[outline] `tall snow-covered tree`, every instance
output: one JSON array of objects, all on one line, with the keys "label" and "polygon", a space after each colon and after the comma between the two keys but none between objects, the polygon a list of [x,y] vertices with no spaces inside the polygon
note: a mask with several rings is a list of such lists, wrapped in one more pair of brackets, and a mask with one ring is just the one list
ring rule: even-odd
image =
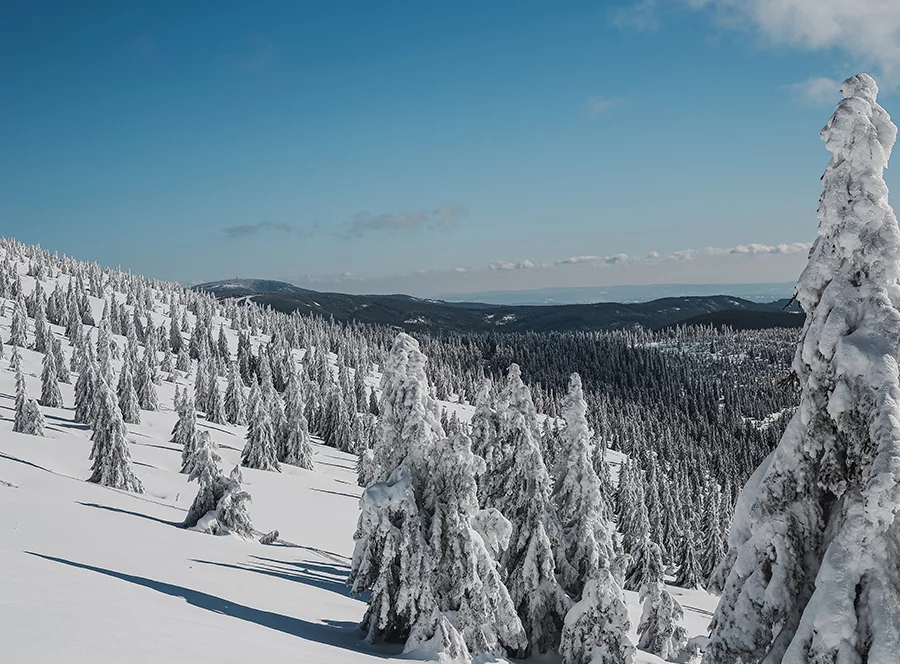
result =
[{"label": "tall snow-covered tree", "polygon": [[182,446],[182,473],[187,473],[193,455],[196,449],[198,434],[196,428],[196,411],[194,401],[189,395],[185,394],[176,406],[179,417],[173,429],[172,442]]},{"label": "tall snow-covered tree", "polygon": [[734,545],[733,563],[713,620],[711,640],[703,660],[709,664],[772,662],[863,662],[881,664],[897,661],[900,644],[900,581],[896,564],[900,535],[900,383],[898,373],[900,326],[900,234],[883,176],[898,130],[876,100],[878,89],[872,77],[862,74],[846,79],[841,88],[843,99],[820,134],[832,156],[822,179],[824,190],[819,203],[819,231],[795,294],[807,317],[792,366],[802,389],[800,404],[747,501],[746,524],[735,524],[744,535]]},{"label": "tall snow-covered tree", "polygon": [[513,530],[510,545],[503,557],[502,564],[506,574],[506,584],[526,632],[530,648],[543,653],[559,647],[561,632],[570,601],[555,575],[555,558],[548,532],[559,528],[552,522],[556,519],[550,495],[551,480],[541,455],[539,430],[535,408],[528,387],[523,383],[518,365],[512,364],[510,368],[501,401],[503,405],[499,415],[499,437],[510,452],[499,471],[502,475],[502,489],[495,506],[511,522]]},{"label": "tall snow-covered tree", "polygon": [[92,438],[93,444],[91,453],[89,458],[93,461],[92,474],[88,481],[102,485],[137,493],[143,493],[143,485],[134,473],[129,449],[126,437],[127,433],[114,391],[102,379],[97,382],[97,398],[95,423]]},{"label": "tall snow-covered tree", "polygon": [[294,371],[289,377],[284,397],[285,424],[281,437],[281,444],[279,448],[279,461],[300,467],[309,470],[313,470],[311,439],[309,433],[307,421],[304,414],[304,406],[300,382],[298,377]]},{"label": "tall snow-covered tree", "polygon": [[86,356],[82,361],[82,365],[75,386],[75,412],[74,417],[75,421],[87,424],[93,424],[96,405],[96,393],[97,371],[92,357]]},{"label": "tall snow-covered tree", "polygon": [[140,424],[140,409],[138,396],[134,388],[133,376],[132,372],[130,355],[126,352],[123,362],[119,377],[119,381],[117,387],[117,398],[124,422],[130,424]]},{"label": "tall snow-covered tree", "polygon": [[15,373],[15,411],[13,429],[14,432],[24,433],[26,428],[25,417],[25,407],[28,400],[27,391],[27,387],[21,364],[21,359],[17,352],[17,347],[14,347],[12,362]]},{"label": "tall snow-covered tree", "polygon": [[238,425],[245,425],[247,420],[246,411],[246,402],[242,382],[238,372],[236,364],[233,361],[230,366],[227,385],[224,398],[224,405],[225,419],[229,424]]},{"label": "tall snow-covered tree", "polygon": [[434,587],[435,558],[426,531],[428,516],[420,500],[427,486],[430,458],[436,443],[443,435],[428,388],[424,356],[413,338],[401,332],[396,338],[384,367],[382,382],[381,418],[375,450],[375,481],[363,493],[349,581],[354,595],[370,591],[367,608],[361,626],[370,641],[391,641],[404,643],[407,653],[426,644],[452,658],[468,657],[465,640],[440,610]]},{"label": "tall snow-covered tree", "polygon": [[571,376],[563,413],[566,425],[561,435],[556,485],[553,491],[553,498],[562,527],[562,545],[557,552],[557,557],[560,583],[575,597],[580,597],[582,589],[587,580],[594,577],[600,567],[609,567],[613,556],[613,540],[602,510],[604,499],[601,493],[600,481],[595,472],[593,462],[593,442],[586,415],[587,409],[580,376],[576,373]]},{"label": "tall snow-covered tree", "polygon": [[429,528],[429,538],[436,562],[434,588],[439,608],[456,616],[455,625],[465,640],[470,654],[501,654],[524,652],[527,645],[525,632],[508,592],[502,581],[496,564],[481,536],[473,527],[472,523],[478,511],[476,475],[483,469],[483,461],[472,453],[470,440],[465,433],[459,432],[437,444],[432,455],[427,492],[423,499],[426,510],[433,515]]},{"label": "tall snow-covered tree", "polygon": [[[274,426],[269,413],[269,403],[262,394],[258,394],[252,401],[250,421],[246,436],[246,443],[242,453],[241,466],[268,471],[280,472],[280,466],[277,459],[277,451]],[[254,392],[258,387],[254,385]]]},{"label": "tall snow-covered tree", "polygon": [[42,365],[42,387],[40,403],[45,407],[60,408],[63,406],[63,400],[57,378],[57,369],[56,360],[53,354],[49,351],[44,354]]}]

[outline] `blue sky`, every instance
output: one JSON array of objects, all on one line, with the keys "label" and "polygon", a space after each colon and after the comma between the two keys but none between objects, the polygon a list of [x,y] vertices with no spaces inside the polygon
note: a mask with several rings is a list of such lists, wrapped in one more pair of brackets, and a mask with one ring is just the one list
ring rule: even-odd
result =
[{"label": "blue sky", "polygon": [[840,79],[865,69],[882,81],[881,103],[890,111],[900,107],[893,67],[900,41],[900,11],[879,0],[715,0],[424,2],[145,3],[37,2],[7,6],[0,28],[0,216],[3,234],[83,258],[185,282],[244,276],[283,278],[316,288],[368,292],[403,291],[421,295],[515,288],[653,283],[790,281],[796,277],[815,232],[819,178],[829,157],[817,135],[833,109]]}]

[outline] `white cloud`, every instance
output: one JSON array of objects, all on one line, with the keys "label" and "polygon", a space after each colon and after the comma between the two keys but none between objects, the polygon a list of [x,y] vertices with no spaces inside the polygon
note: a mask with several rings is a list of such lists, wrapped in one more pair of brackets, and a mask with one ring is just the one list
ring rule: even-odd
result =
[{"label": "white cloud", "polygon": [[585,104],[585,109],[588,115],[592,117],[596,116],[604,112],[614,105],[617,101],[617,100],[598,95],[596,95],[589,98]]},{"label": "white cloud", "polygon": [[498,271],[506,271],[532,269],[536,267],[534,263],[528,259],[525,259],[516,263],[504,261],[498,261],[492,262],[489,266],[491,270]]},{"label": "white cloud", "polygon": [[[769,45],[786,45],[813,52],[837,49],[850,56],[857,67],[874,67],[885,77],[893,79],[900,74],[900,3],[896,0],[676,0],[676,4],[691,10],[709,12],[714,23],[723,28],[750,32]],[[663,4],[655,0],[635,0],[613,13],[611,20],[617,27],[650,30],[658,28],[662,18]]]},{"label": "white cloud", "polygon": [[455,228],[468,213],[464,207],[452,203],[448,203],[432,211],[424,210],[416,210],[398,213],[386,213],[374,215],[366,211],[356,213],[351,220],[345,223],[341,232],[337,233],[339,237],[346,239],[357,238],[370,233],[383,231],[394,232],[409,232],[425,228],[433,230],[446,230]]},{"label": "white cloud", "polygon": [[835,79],[827,77],[815,77],[799,82],[785,86],[796,100],[802,103],[815,106],[834,105],[840,98],[840,92],[841,82]]},{"label": "white cloud", "polygon": [[555,263],[561,265],[568,264],[573,264],[588,263],[595,262],[599,260],[599,256],[587,255],[582,256],[575,256],[560,260]]},{"label": "white cloud", "polygon": [[616,27],[633,29],[645,32],[654,31],[660,27],[659,5],[658,0],[639,0],[629,5],[622,6],[612,11],[610,15],[610,20]]}]

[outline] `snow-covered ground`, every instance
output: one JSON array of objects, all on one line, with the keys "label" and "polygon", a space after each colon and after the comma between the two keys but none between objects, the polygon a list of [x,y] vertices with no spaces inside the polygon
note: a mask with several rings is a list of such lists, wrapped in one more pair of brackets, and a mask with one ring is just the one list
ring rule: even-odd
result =
[{"label": "snow-covered ground", "polygon": [[[0,662],[6,663],[197,662],[365,662],[399,654],[400,647],[366,645],[356,627],[366,605],[348,595],[346,584],[361,489],[356,484],[355,457],[317,444],[313,472],[285,465],[282,474],[243,469],[244,485],[253,497],[251,512],[255,528],[264,533],[277,528],[281,536],[275,546],[204,534],[179,528],[198,487],[180,472],[181,449],[168,441],[177,417],[172,409],[175,384],[163,382],[158,388],[161,412],[141,412],[142,424],[128,425],[132,458],[147,493],[136,495],[89,484],[90,429],[73,421],[73,386],[61,384],[66,409],[43,409],[47,421],[46,438],[13,433],[14,373],[8,368],[9,346],[0,364]],[[691,636],[703,634],[716,601],[704,592],[670,589],[686,610],[684,623]],[[239,462],[245,428],[211,424],[200,418],[197,424],[217,441],[225,472]],[[21,350],[30,397],[40,396],[41,353]],[[641,606],[635,593],[627,593],[635,641]],[[446,403],[447,409],[468,420],[472,407]],[[8,306],[0,318],[0,337],[9,339]],[[95,318],[99,320],[103,301],[95,300]],[[33,279],[22,277],[26,292],[33,288]],[[639,662],[663,661],[642,653]],[[158,325],[165,309],[160,305],[154,317]],[[614,473],[622,460],[613,454]],[[72,349],[62,340],[67,358]]]}]

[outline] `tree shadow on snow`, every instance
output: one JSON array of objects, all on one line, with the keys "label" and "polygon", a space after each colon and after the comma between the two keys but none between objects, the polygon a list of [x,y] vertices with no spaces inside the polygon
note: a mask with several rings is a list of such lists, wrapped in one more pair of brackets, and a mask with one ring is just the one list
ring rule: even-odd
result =
[{"label": "tree shadow on snow", "polygon": [[50,561],[112,577],[159,592],[166,595],[183,599],[190,605],[216,613],[229,616],[310,641],[355,652],[361,651],[376,657],[387,658],[388,654],[377,651],[363,641],[356,623],[326,620],[323,624],[313,623],[297,618],[258,609],[227,600],[223,598],[180,586],[33,552],[24,552],[30,555]]},{"label": "tree shadow on snow", "polygon": [[352,498],[358,501],[361,497],[361,494],[357,495],[341,492],[323,489],[313,487],[311,490],[318,492],[340,496]]},{"label": "tree shadow on snow", "polygon": [[45,413],[45,419],[56,421],[59,425],[68,429],[83,430],[89,430],[91,429],[90,425],[82,423],[76,422],[72,420],[55,415]]},{"label": "tree shadow on snow", "polygon": [[181,527],[183,522],[179,521],[173,522],[149,515],[121,508],[117,508],[100,504],[77,501],[74,501],[78,504],[84,506],[123,514],[137,517],[152,521],[169,526]]},{"label": "tree shadow on snow", "polygon": [[[236,564],[195,559],[192,561],[197,563],[256,573],[284,580],[302,583],[309,586],[336,593],[345,596],[349,596],[349,588],[345,582],[347,572],[345,568],[335,572],[335,567],[327,565],[318,565],[311,563],[293,563],[252,556],[265,563]],[[296,566],[292,568],[280,567],[275,565]]]}]

